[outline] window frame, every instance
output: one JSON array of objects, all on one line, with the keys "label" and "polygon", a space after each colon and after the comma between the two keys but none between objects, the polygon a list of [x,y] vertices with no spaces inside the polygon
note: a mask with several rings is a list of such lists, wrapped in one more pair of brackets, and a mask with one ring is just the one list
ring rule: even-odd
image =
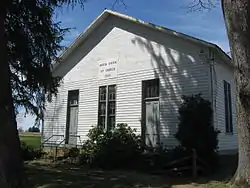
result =
[{"label": "window frame", "polygon": [[[105,86],[100,86],[99,89],[99,94],[98,109],[98,126],[102,126],[101,127],[105,128],[106,122],[106,116],[107,114],[106,109],[107,93],[107,87]],[[104,91],[105,95],[104,94],[105,98],[106,99],[101,99],[101,89],[103,88],[105,92]],[[105,107],[105,111],[103,115],[101,112],[102,108],[101,107],[103,103]],[[103,124],[103,121],[100,120],[102,119],[100,118],[104,118],[104,124],[103,126],[101,123],[102,122]]]},{"label": "window frame", "polygon": [[[160,82],[159,78],[153,78],[155,79],[144,80],[142,81],[143,99],[146,100],[150,100],[159,99],[160,95]],[[149,93],[153,95],[149,96],[147,91],[150,90],[150,92]],[[154,92],[154,93],[152,92],[153,90]],[[157,91],[154,91],[155,90]],[[155,94],[157,95],[154,95]]]},{"label": "window frame", "polygon": [[[112,130],[116,125],[116,101],[117,86],[114,84],[111,85],[99,86],[99,93],[98,110],[98,126],[100,126],[106,130]],[[101,88],[105,88],[106,96],[105,100],[101,100],[101,94],[100,92]],[[100,111],[101,109],[101,103],[104,103],[105,105],[105,115],[101,115]],[[111,88],[114,87],[114,98],[110,99],[110,88]],[[110,115],[110,109],[109,109],[112,103],[114,103],[114,114]],[[114,117],[114,126],[110,125],[111,120],[111,117]],[[101,117],[104,117],[105,121],[104,120],[105,124],[104,125],[100,124],[101,122]]]},{"label": "window frame", "polygon": [[230,83],[224,80],[223,79],[224,96],[224,104],[225,120],[225,132],[228,134],[233,134],[233,130],[232,113],[232,102],[231,91],[231,87]]}]

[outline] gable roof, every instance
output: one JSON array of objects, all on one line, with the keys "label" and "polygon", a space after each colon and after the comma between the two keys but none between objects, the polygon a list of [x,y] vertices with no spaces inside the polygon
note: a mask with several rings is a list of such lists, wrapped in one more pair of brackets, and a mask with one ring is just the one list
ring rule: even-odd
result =
[{"label": "gable roof", "polygon": [[113,16],[121,18],[128,21],[133,22],[158,31],[161,32],[181,38],[185,39],[198,44],[205,46],[214,50],[220,55],[222,56],[222,58],[231,64],[231,59],[218,45],[187,35],[167,28],[147,22],[138,19],[130,16],[113,11],[109,10],[104,10],[101,15],[98,16],[75,40],[69,46],[66,50],[62,52],[62,53],[59,57],[60,61],[58,63],[54,64],[52,71],[56,69],[61,62],[68,57],[71,53],[72,52],[80,46],[98,26],[102,24],[105,19],[109,16]]}]

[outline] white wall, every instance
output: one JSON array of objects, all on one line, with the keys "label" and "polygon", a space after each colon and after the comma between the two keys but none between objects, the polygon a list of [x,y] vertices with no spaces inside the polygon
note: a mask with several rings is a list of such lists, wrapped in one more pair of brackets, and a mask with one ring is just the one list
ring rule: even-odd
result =
[{"label": "white wall", "polygon": [[[227,65],[223,63],[223,61],[216,57],[214,69],[215,87],[214,91],[216,111],[214,112],[215,114],[215,127],[222,132],[219,135],[219,149],[225,151],[225,152],[231,150],[237,149],[237,140],[236,119],[236,87],[232,68],[228,67]],[[225,113],[224,94],[224,84],[223,82],[224,80],[231,84],[231,91],[232,111],[233,133],[226,133],[225,117]]]},{"label": "white wall", "polygon": [[[81,140],[85,139],[88,132],[92,125],[96,125],[98,116],[98,96],[99,86],[110,84],[117,84],[116,123],[127,123],[132,127],[137,129],[139,134],[141,130],[141,102],[142,80],[160,78],[160,107],[161,141],[168,146],[176,144],[173,134],[175,133],[178,122],[177,118],[181,95],[185,95],[196,94],[200,92],[208,99],[210,90],[208,76],[209,72],[208,65],[199,58],[199,53],[202,47],[182,39],[164,34],[148,28],[113,17],[109,17],[83,44],[54,72],[54,75],[64,76],[63,81],[57,101],[48,105],[45,123],[45,136],[57,133],[65,133],[66,121],[66,112],[67,94],[68,90],[79,89],[80,91],[78,129],[78,134],[81,135]],[[118,65],[118,74],[117,78],[106,80],[98,80],[98,62],[112,58],[117,59]]]}]

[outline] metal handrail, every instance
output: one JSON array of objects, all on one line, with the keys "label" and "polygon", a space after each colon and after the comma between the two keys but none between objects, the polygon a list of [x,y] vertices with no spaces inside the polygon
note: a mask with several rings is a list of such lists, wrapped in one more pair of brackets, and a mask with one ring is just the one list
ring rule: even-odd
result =
[{"label": "metal handrail", "polygon": [[[56,160],[58,152],[58,149],[63,142],[65,142],[66,139],[64,135],[53,135],[51,136],[42,143],[42,145],[43,147],[45,143],[46,143],[52,138],[57,136],[64,137],[59,143],[55,143],[55,149],[54,160]],[[81,137],[80,135],[69,135],[69,137],[78,137],[79,139],[80,144],[82,144]]]},{"label": "metal handrail", "polygon": [[59,144],[56,145],[59,146],[65,141],[65,137]]},{"label": "metal handrail", "polygon": [[[43,142],[42,142],[41,146],[42,144],[42,146],[46,143],[52,138],[57,136],[60,137],[64,137],[64,135],[53,135],[51,136]],[[64,138],[64,140],[65,140],[65,139]]]},{"label": "metal handrail", "polygon": [[[43,142],[42,142],[41,146],[45,146],[43,145],[49,142],[48,141],[52,139],[54,137],[64,137],[64,139],[59,143],[54,143],[56,146],[57,147],[61,145],[66,139],[64,135],[53,135],[51,136]],[[81,136],[79,135],[69,135],[69,137],[75,137],[79,138],[80,145],[82,145]],[[77,143],[76,145],[78,145]]]},{"label": "metal handrail", "polygon": [[80,144],[82,145],[81,136],[79,135],[69,135],[69,137],[78,137],[79,139]]},{"label": "metal handrail", "polygon": [[60,143],[56,145],[56,151],[54,157],[54,161],[56,159],[57,155],[58,150],[57,152],[59,146],[65,141],[65,137]]}]

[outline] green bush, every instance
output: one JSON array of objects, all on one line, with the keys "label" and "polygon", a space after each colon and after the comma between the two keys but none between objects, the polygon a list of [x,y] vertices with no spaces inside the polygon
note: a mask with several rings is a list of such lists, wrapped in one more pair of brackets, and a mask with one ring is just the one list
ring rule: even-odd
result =
[{"label": "green bush", "polygon": [[188,153],[191,153],[192,149],[196,150],[198,156],[208,164],[213,165],[217,162],[217,157],[218,135],[219,131],[215,130],[212,124],[212,117],[213,111],[210,102],[202,98],[200,94],[192,96],[182,96],[183,102],[179,109],[179,119],[178,130],[175,136],[180,143],[181,147],[182,147],[188,151]]},{"label": "green bush", "polygon": [[78,157],[80,153],[80,151],[77,147],[74,147],[70,148],[64,148],[63,154],[64,152],[64,158],[69,158],[70,157],[71,158]]},{"label": "green bush", "polygon": [[141,137],[135,134],[135,129],[132,129],[125,124],[118,124],[113,130],[109,131],[105,131],[98,127],[91,129],[88,134],[88,139],[83,145],[80,158],[81,157],[80,161],[83,163],[98,167],[105,168],[133,168],[139,164],[141,155],[143,151],[141,147]]},{"label": "green bush", "polygon": [[42,151],[40,148],[38,149],[33,148],[27,145],[25,142],[21,141],[21,149],[23,160],[25,161],[37,159],[42,157],[44,153]]}]

